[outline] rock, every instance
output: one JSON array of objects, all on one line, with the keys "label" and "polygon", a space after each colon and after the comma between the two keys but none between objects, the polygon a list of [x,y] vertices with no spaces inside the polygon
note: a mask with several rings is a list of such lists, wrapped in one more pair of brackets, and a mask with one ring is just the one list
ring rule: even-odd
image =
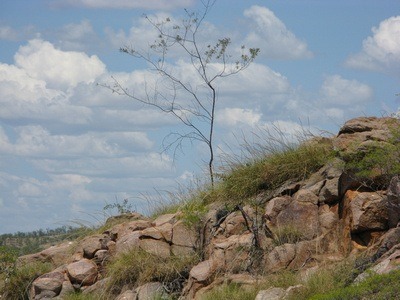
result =
[{"label": "rock", "polygon": [[312,192],[306,189],[300,189],[300,190],[296,192],[293,196],[293,199],[298,202],[305,203],[309,203],[315,205],[319,204],[318,203],[318,197]]},{"label": "rock", "polygon": [[82,259],[82,260],[72,263],[68,265],[67,266],[68,275],[72,283],[76,283],[82,285],[91,285],[96,282],[97,276],[98,276],[98,272],[97,267],[95,263],[87,259]]},{"label": "rock", "polygon": [[66,263],[71,259],[70,248],[71,250],[73,246],[73,242],[66,242],[61,244],[50,247],[38,253],[31,254],[20,256],[17,260],[16,264],[17,268],[21,267],[28,264],[38,262],[50,262],[55,268]]},{"label": "rock", "polygon": [[[301,195],[301,201],[295,200],[285,207],[278,215],[276,219],[276,226],[274,227],[278,230],[281,230],[285,228],[290,228],[295,229],[302,234],[302,238],[307,239],[311,239],[317,236],[319,228],[318,223],[318,204],[317,206],[318,198],[310,192],[305,192],[307,193]],[[275,228],[270,228],[273,230]]]},{"label": "rock", "polygon": [[124,223],[113,226],[109,233],[110,235],[115,241],[133,233],[134,232],[143,230],[152,226],[150,221],[146,220],[134,220],[136,221],[131,221],[127,223]]},{"label": "rock", "polygon": [[281,197],[277,197],[270,200],[267,204],[265,208],[265,213],[264,215],[269,222],[273,225],[276,225],[276,218],[280,212],[284,210],[290,203],[293,199],[289,196],[283,196]]},{"label": "rock", "polygon": [[65,298],[66,297],[70,294],[72,294],[75,290],[73,286],[69,280],[67,280],[62,283],[62,288],[60,294],[57,296],[61,299]]},{"label": "rock", "polygon": [[142,231],[136,231],[128,234],[124,235],[119,239],[117,241],[115,245],[115,250],[117,254],[120,253],[127,251],[135,247],[139,247],[141,232]]},{"label": "rock", "polygon": [[265,270],[268,272],[273,272],[278,271],[287,267],[295,257],[296,253],[296,245],[294,244],[286,244],[276,247],[270,252],[266,254],[265,263]]},{"label": "rock", "polygon": [[286,289],[273,287],[274,288],[270,288],[267,290],[263,290],[259,291],[255,299],[256,300],[282,300],[285,295],[285,290]]},{"label": "rock", "polygon": [[154,227],[149,227],[151,228],[147,228],[141,231],[141,236],[144,238],[150,238],[158,240],[163,239],[163,235],[162,234],[158,229]]},{"label": "rock", "polygon": [[181,221],[177,221],[173,226],[172,233],[172,243],[175,245],[190,247],[196,248],[198,239],[195,230],[192,228],[190,228]]},{"label": "rock", "polygon": [[400,179],[398,175],[391,179],[388,189],[387,193],[388,219],[388,224],[389,228],[391,228],[396,227],[398,223],[399,225],[400,219]]},{"label": "rock", "polygon": [[51,298],[55,297],[61,292],[64,279],[64,274],[60,272],[53,272],[42,275],[35,280],[32,285],[32,293],[34,299],[42,299],[46,297]]},{"label": "rock", "polygon": [[167,258],[171,256],[171,249],[169,244],[164,241],[160,240],[150,239],[152,238],[147,238],[145,239],[140,239],[139,245],[141,249],[151,254],[153,254],[162,258]]},{"label": "rock", "polygon": [[137,298],[137,294],[136,292],[131,290],[128,290],[124,292],[117,297],[116,300],[136,300]]},{"label": "rock", "polygon": [[160,282],[151,282],[138,287],[136,290],[137,296],[137,300],[149,300],[158,299],[158,298],[162,299],[163,295],[166,295],[166,293],[163,286]]},{"label": "rock", "polygon": [[190,270],[190,277],[196,281],[199,282],[203,282],[208,280],[214,275],[215,267],[215,262],[211,260],[206,260],[201,262],[195,266]]},{"label": "rock", "polygon": [[98,250],[95,254],[93,259],[95,263],[99,265],[103,265],[110,257],[109,251],[107,250]]},{"label": "rock", "polygon": [[387,202],[379,192],[364,192],[348,191],[343,201],[344,211],[344,216],[351,219],[350,227],[351,233],[357,233],[365,231],[384,230],[388,228],[388,221]]},{"label": "rock", "polygon": [[320,203],[328,204],[332,204],[338,202],[340,198],[339,197],[339,187],[338,189],[339,183],[339,177],[335,178],[326,180],[324,184],[319,193],[319,199],[318,199]]},{"label": "rock", "polygon": [[177,215],[176,213],[172,214],[165,214],[158,217],[152,223],[153,226],[157,227],[162,225],[166,223],[170,223],[171,224],[175,223]]},{"label": "rock", "polygon": [[92,259],[97,251],[100,250],[105,249],[106,245],[101,240],[107,238],[107,235],[93,235],[85,238],[80,242],[80,246],[81,250],[83,253],[83,257],[88,259]]},{"label": "rock", "polygon": [[82,294],[90,294],[99,292],[100,293],[105,290],[110,280],[111,279],[107,277],[96,281],[95,283],[89,286],[86,286],[81,288],[82,292]]}]

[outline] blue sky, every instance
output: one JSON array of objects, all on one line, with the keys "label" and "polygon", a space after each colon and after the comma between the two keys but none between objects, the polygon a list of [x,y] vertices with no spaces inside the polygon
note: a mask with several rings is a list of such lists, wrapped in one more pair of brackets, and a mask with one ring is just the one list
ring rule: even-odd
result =
[{"label": "blue sky", "polygon": [[[179,21],[184,15],[184,9],[196,11],[202,8],[200,1],[192,0],[129,0],[1,0],[0,5],[0,233],[27,231],[64,225],[83,219],[93,222],[100,218],[104,204],[128,198],[137,210],[145,213],[151,205],[147,201],[158,191],[173,190],[178,182],[185,184],[192,177],[202,177],[207,152],[200,144],[187,145],[174,161],[173,153],[161,153],[163,137],[171,130],[180,130],[180,125],[175,120],[125,97],[118,96],[96,84],[112,83],[111,75],[118,78],[123,85],[143,91],[143,79],[150,80],[153,75],[146,64],[118,51],[120,47],[129,44],[144,50],[153,39],[155,33],[144,19],[143,13],[151,18],[166,17]],[[372,1],[327,1],[303,0],[238,1],[218,0],[207,16],[201,34],[201,43],[211,44],[223,37],[230,37],[232,52],[241,45],[260,48],[260,54],[252,65],[241,73],[218,83],[218,95],[215,148],[220,155],[237,144],[236,136],[275,127],[290,135],[305,125],[314,132],[325,131],[335,133],[348,118],[367,115],[383,116],[395,113],[399,105],[400,79],[400,4],[398,0]],[[192,74],[186,57],[175,52],[169,60],[175,71],[189,78]]]}]

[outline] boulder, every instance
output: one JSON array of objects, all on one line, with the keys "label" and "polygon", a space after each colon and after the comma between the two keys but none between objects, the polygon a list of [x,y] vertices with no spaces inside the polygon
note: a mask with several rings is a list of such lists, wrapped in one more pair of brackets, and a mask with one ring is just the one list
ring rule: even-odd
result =
[{"label": "boulder", "polygon": [[282,288],[272,287],[267,290],[263,290],[259,291],[255,299],[256,300],[280,300],[284,298],[286,290]]},{"label": "boulder", "polygon": [[388,219],[388,224],[389,228],[391,228],[396,227],[398,223],[399,225],[400,219],[400,179],[398,175],[391,179],[387,192],[387,197]]},{"label": "boulder", "polygon": [[216,263],[212,260],[206,260],[201,262],[195,266],[190,270],[190,277],[196,281],[199,282],[203,282],[207,281],[213,276],[216,269]]},{"label": "boulder", "polygon": [[387,201],[381,193],[377,192],[366,192],[348,191],[344,197],[343,204],[344,218],[350,218],[350,227],[351,233],[359,233],[365,231],[379,231],[388,229],[388,218]]},{"label": "boulder", "polygon": [[149,238],[143,238],[145,239],[140,239],[139,245],[141,249],[151,254],[153,254],[162,258],[167,258],[171,256],[171,248],[169,244],[164,241],[160,240],[157,240]]},{"label": "boulder", "polygon": [[296,245],[294,244],[285,244],[280,246],[276,247],[270,252],[266,254],[265,261],[264,266],[265,264],[265,270],[268,272],[274,272],[287,268],[291,262],[292,262],[295,257],[296,253]]},{"label": "boulder", "polygon": [[157,282],[150,282],[138,287],[136,290],[137,296],[136,300],[146,300],[163,299],[163,296],[167,295],[166,294],[166,293],[162,284],[163,283]]},{"label": "boulder", "polygon": [[173,225],[172,232],[172,244],[176,245],[181,246],[196,248],[198,240],[197,234],[195,230],[193,228],[189,228],[183,221],[178,221]]},{"label": "boulder", "polygon": [[82,260],[72,263],[68,265],[67,266],[68,275],[72,283],[75,283],[81,285],[91,285],[96,282],[98,275],[98,270],[96,264],[90,260],[86,259],[82,259]]},{"label": "boulder", "polygon": [[106,244],[101,240],[106,239],[109,237],[106,235],[94,235],[86,237],[80,242],[79,247],[83,253],[83,257],[88,259],[92,259],[97,251],[99,250],[106,249]]},{"label": "boulder", "polygon": [[60,272],[53,272],[42,275],[33,281],[31,294],[33,299],[52,298],[56,296],[61,292],[64,280],[64,274]]},{"label": "boulder", "polygon": [[124,292],[117,297],[116,300],[136,300],[137,298],[137,294],[136,292],[131,290],[128,290]]},{"label": "boulder", "polygon": [[135,231],[120,237],[122,238],[118,239],[115,245],[115,251],[117,254],[123,252],[128,251],[134,247],[139,247],[141,232],[142,231]]},{"label": "boulder", "polygon": [[[311,193],[306,191],[297,198],[300,200],[294,200],[279,213],[276,219],[276,229],[281,230],[289,227],[295,229],[302,234],[302,238],[311,239],[317,236],[319,230],[318,221],[318,197]],[[270,229],[274,229],[273,227]]]}]

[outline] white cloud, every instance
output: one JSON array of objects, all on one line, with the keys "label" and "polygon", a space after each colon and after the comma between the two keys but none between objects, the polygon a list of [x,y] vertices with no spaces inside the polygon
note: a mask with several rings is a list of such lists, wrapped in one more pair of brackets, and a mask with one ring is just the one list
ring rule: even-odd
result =
[{"label": "white cloud", "polygon": [[139,8],[144,9],[156,9],[160,10],[178,8],[180,7],[187,8],[195,3],[193,0],[149,0],[145,1],[141,0],[116,0],[112,1],[106,0],[57,0],[56,5],[63,6],[78,6],[90,8],[97,8],[120,9],[135,9]]},{"label": "white cloud", "polygon": [[152,148],[153,143],[144,132],[107,132],[103,133],[95,132],[90,132],[79,135],[53,135],[47,130],[41,126],[31,126],[23,126],[16,129],[17,136],[14,143],[11,143],[4,131],[0,128],[0,153],[6,154],[10,154],[27,157],[55,157],[61,159],[68,157],[109,157],[127,155],[128,153],[148,151]]},{"label": "white cloud", "polygon": [[365,104],[371,101],[373,96],[373,91],[371,87],[356,80],[349,80],[345,79],[338,75],[333,75],[327,77],[323,83],[321,88],[320,93],[323,103],[332,105],[336,105],[347,106],[351,107],[356,105]]},{"label": "white cloud", "polygon": [[99,76],[105,72],[105,66],[96,55],[90,57],[83,53],[70,51],[68,52],[57,49],[50,43],[46,41],[36,39],[29,41],[28,45],[21,46],[14,57],[16,65],[27,73],[31,77],[38,80],[42,80],[46,81],[46,86],[50,88],[56,88],[66,90],[71,87],[76,86],[79,82],[92,83]]},{"label": "white cloud", "polygon": [[282,59],[299,59],[312,57],[312,53],[307,48],[307,44],[303,41],[299,40],[272,11],[265,7],[255,5],[244,11],[244,16],[251,20],[251,33],[249,33],[245,40],[245,44],[250,47],[257,47],[261,49],[260,54],[269,58]]},{"label": "white cloud", "polygon": [[387,73],[392,73],[399,77],[400,63],[400,16],[397,16],[386,19],[380,23],[378,28],[374,27],[372,29],[373,36],[370,36],[363,41],[362,49],[359,53],[352,55],[346,60],[345,64],[350,67],[367,70],[376,71]]},{"label": "white cloud", "polygon": [[58,41],[56,43],[61,49],[65,50],[84,51],[90,49],[94,49],[98,52],[102,45],[102,40],[98,36],[94,30],[92,25],[90,21],[86,20],[83,20],[79,23],[70,23],[64,26],[59,30],[56,33]]},{"label": "white cloud", "polygon": [[219,123],[228,126],[236,126],[240,124],[243,124],[251,126],[256,126],[260,121],[262,114],[252,109],[234,108],[225,108],[217,112],[217,116],[216,118]]}]

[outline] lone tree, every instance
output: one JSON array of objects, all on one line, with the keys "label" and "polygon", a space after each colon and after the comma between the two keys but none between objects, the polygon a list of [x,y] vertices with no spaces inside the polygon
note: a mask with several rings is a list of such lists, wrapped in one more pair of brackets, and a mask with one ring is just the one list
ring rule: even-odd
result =
[{"label": "lone tree", "polygon": [[[227,50],[231,43],[230,38],[220,38],[213,44],[204,43],[199,37],[201,33],[200,29],[206,17],[216,0],[202,1],[204,9],[201,13],[193,13],[185,10],[186,17],[178,22],[166,18],[160,21],[144,16],[157,32],[157,39],[144,51],[131,46],[123,46],[120,51],[146,62],[156,75],[157,80],[151,84],[145,83],[143,87],[145,91],[144,96],[139,96],[135,91],[121,85],[119,81],[114,78],[114,84],[108,87],[114,92],[128,97],[171,115],[184,125],[187,130],[183,132],[171,132],[164,139],[163,143],[164,151],[174,147],[174,156],[178,148],[182,151],[182,144],[184,140],[188,140],[192,143],[198,141],[206,144],[209,151],[208,168],[211,184],[214,185],[214,172],[213,168],[214,156],[213,138],[215,122],[215,111],[218,98],[217,91],[217,80],[228,77],[243,71],[250,65],[259,53],[259,48],[253,48],[247,49],[244,45],[239,49],[236,60]],[[181,53],[184,61],[188,63],[193,74],[179,74],[169,60],[172,54]],[[195,78],[191,75],[195,74]]]}]

